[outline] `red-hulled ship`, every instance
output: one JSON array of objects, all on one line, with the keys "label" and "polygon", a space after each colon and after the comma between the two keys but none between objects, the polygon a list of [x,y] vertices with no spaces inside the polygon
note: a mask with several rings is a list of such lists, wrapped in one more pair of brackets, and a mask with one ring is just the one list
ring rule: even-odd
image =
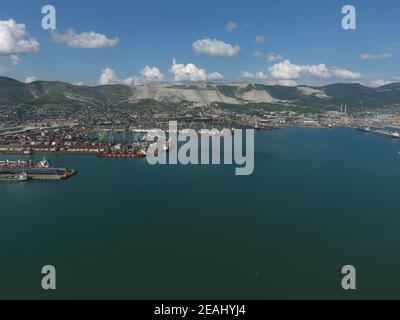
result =
[{"label": "red-hulled ship", "polygon": [[95,155],[99,158],[135,158],[146,157],[146,151],[143,149],[139,149],[134,151],[120,150],[122,151],[104,152],[98,153]]}]

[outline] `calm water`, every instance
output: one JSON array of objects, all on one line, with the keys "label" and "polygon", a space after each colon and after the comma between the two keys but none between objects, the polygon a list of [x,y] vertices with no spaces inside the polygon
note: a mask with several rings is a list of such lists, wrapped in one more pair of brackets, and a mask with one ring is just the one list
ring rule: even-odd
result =
[{"label": "calm water", "polygon": [[[0,183],[0,298],[59,298],[196,299],[345,298],[400,298],[400,205],[399,194],[400,172],[400,142],[379,136],[364,134],[348,129],[312,129],[288,128],[277,132],[258,133],[256,137],[256,173],[249,177],[236,177],[231,166],[168,166],[150,167],[142,160],[97,159],[92,156],[73,156],[49,157],[54,163],[79,169],[79,175],[69,180],[60,182]],[[349,263],[357,267],[358,273],[358,291],[350,293],[341,290],[341,268]],[[53,264],[57,269],[57,292],[43,293],[40,288],[42,265]]]}]

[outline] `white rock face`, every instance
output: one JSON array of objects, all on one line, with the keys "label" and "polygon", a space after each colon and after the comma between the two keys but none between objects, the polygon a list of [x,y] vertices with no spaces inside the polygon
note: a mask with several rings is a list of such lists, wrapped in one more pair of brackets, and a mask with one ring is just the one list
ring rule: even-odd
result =
[{"label": "white rock face", "polygon": [[322,99],[327,99],[330,97],[322,90],[320,90],[309,87],[298,87],[298,90],[302,92],[304,94],[310,96],[314,95],[315,96]]},{"label": "white rock face", "polygon": [[195,89],[184,87],[180,88],[170,87],[137,86],[136,86],[132,88],[132,95],[129,101],[137,101],[147,99],[151,99],[162,102],[163,101],[174,102],[187,101],[201,103],[210,103],[215,102],[231,104],[239,104],[244,103],[238,99],[228,97],[222,94],[217,90],[205,89],[208,87],[204,86],[203,88]]},{"label": "white rock face", "polygon": [[278,102],[278,100],[274,99],[267,91],[261,90],[257,90],[253,89],[253,90],[245,92],[241,97],[244,100],[249,102],[260,103],[269,103]]},{"label": "white rock face", "polygon": [[[222,85],[225,87],[231,87],[237,92],[235,96],[223,94],[219,89],[218,85],[206,83],[196,83],[189,85],[154,85],[132,86],[132,95],[128,101],[138,101],[148,99],[152,99],[161,102],[177,102],[186,101],[200,103],[223,103],[237,105],[251,103],[273,103],[280,102],[280,100],[274,99],[267,91],[258,89],[253,85],[245,83],[239,84],[234,84]],[[253,86],[251,90],[243,92],[244,90],[249,88],[249,86]]]}]

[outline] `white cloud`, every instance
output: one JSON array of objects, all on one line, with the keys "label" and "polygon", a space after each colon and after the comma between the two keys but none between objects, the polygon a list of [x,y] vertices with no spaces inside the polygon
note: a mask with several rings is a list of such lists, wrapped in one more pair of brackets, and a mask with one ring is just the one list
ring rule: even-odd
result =
[{"label": "white cloud", "polygon": [[199,40],[193,43],[192,47],[194,52],[198,54],[205,55],[221,57],[226,58],[230,58],[238,55],[241,49],[239,45],[233,45],[214,39],[210,39],[209,38],[205,39]]},{"label": "white cloud", "polygon": [[259,36],[259,35],[255,37],[255,41],[256,43],[261,44],[265,42],[265,37],[263,36]]},{"label": "white cloud", "polygon": [[98,81],[98,85],[103,85],[120,84],[132,86],[135,85],[139,85],[152,82],[160,82],[165,80],[165,76],[161,73],[159,69],[154,67],[145,66],[145,68],[140,71],[140,76],[134,76],[123,79],[119,78],[113,69],[107,68],[103,71]]},{"label": "white cloud", "polygon": [[66,33],[62,34],[56,32],[56,31],[52,32],[52,39],[55,43],[62,44],[66,44],[70,47],[76,48],[93,49],[97,49],[109,47],[115,47],[119,42],[119,38],[109,39],[105,35],[93,32],[93,31],[89,32],[85,32],[78,34],[71,28]]},{"label": "white cloud", "polygon": [[12,18],[8,20],[0,20],[0,56],[3,55],[7,56],[10,55],[26,54],[38,52],[40,46],[37,40],[30,36],[26,29],[25,24],[19,24],[15,22]]},{"label": "white cloud", "polygon": [[101,85],[121,84],[129,85],[133,85],[131,77],[126,79],[120,79],[113,69],[109,68],[105,68],[102,72],[98,81],[98,84]]},{"label": "white cloud", "polygon": [[383,79],[381,79],[372,80],[367,84],[373,87],[379,87],[387,85],[393,83],[400,82],[400,77],[395,77],[389,80]]},{"label": "white cloud", "polygon": [[333,69],[330,70],[331,73],[333,78],[348,80],[358,80],[362,78],[363,76],[362,74],[358,72],[354,72],[350,70],[333,68]]},{"label": "white cloud", "polygon": [[332,79],[330,78],[345,80],[357,80],[362,78],[362,74],[358,72],[354,72],[350,70],[345,69],[333,68],[328,68],[325,64],[313,65],[300,65],[292,64],[289,60],[285,60],[281,62],[274,65],[269,68],[269,73],[272,79],[277,80],[295,80],[299,78],[304,75],[309,75],[314,76],[319,78]]},{"label": "white cloud", "polygon": [[261,71],[254,73],[245,71],[241,72],[240,77],[241,79],[256,80],[261,80],[273,85],[275,84],[287,86],[293,86],[297,85],[297,81],[304,76],[311,76],[322,79],[354,80],[362,79],[362,74],[360,73],[334,67],[329,68],[325,64],[313,65],[298,65],[291,63],[288,59],[270,66],[267,73]]},{"label": "white cloud", "polygon": [[[130,86],[137,85],[141,85],[154,82],[162,82],[167,80],[166,77],[158,68],[146,66],[140,72],[140,76],[132,76],[125,79],[120,78],[113,69],[109,68],[103,70],[98,81],[99,85],[121,84]],[[208,74],[204,69],[199,68],[193,64],[177,64],[174,58],[170,71],[172,77],[172,81],[180,82],[193,81],[191,82],[200,81],[207,81],[220,80],[224,79],[223,75],[216,72]]]},{"label": "white cloud", "polygon": [[255,77],[256,76],[252,73],[247,71],[242,71],[240,74],[240,78],[243,79],[254,79]]},{"label": "white cloud", "polygon": [[84,82],[80,81],[76,81],[72,83],[73,85],[78,86],[83,86],[84,84]]},{"label": "white cloud", "polygon": [[275,53],[272,52],[272,53],[265,54],[259,51],[254,51],[253,54],[254,57],[259,58],[265,58],[267,61],[272,63],[277,62],[284,60],[284,58],[281,54]]},{"label": "white cloud", "polygon": [[298,65],[292,64],[289,60],[285,60],[285,61],[278,63],[274,65],[269,68],[269,73],[271,77],[272,78],[278,80],[289,80],[298,79],[300,76],[302,72],[302,67]]},{"label": "white cloud", "polygon": [[388,53],[378,54],[371,54],[365,53],[360,56],[360,59],[366,61],[370,61],[385,60],[390,59],[392,58],[392,54]]},{"label": "white cloud", "polygon": [[394,81],[379,79],[375,80],[371,80],[369,84],[373,87],[380,87],[394,82]]},{"label": "white cloud", "polygon": [[150,67],[146,65],[144,69],[142,69],[140,73],[141,75],[139,78],[139,82],[160,82],[165,81],[165,75],[161,73],[159,69],[155,67]]},{"label": "white cloud", "polygon": [[24,81],[24,83],[33,83],[31,82],[37,81],[37,77],[35,76],[31,76],[27,77]]},{"label": "white cloud", "polygon": [[238,26],[239,25],[235,22],[231,21],[227,23],[225,27],[228,32],[232,32],[236,30]]},{"label": "white cloud", "polygon": [[266,80],[268,77],[268,75],[261,71],[257,72],[258,73],[253,73],[245,71],[242,71],[240,74],[240,79],[245,80]]},{"label": "white cloud", "polygon": [[272,62],[277,62],[283,60],[284,58],[281,54],[273,53],[269,53],[266,57],[267,61]]},{"label": "white cloud", "polygon": [[186,65],[182,64],[178,64],[174,58],[173,63],[171,67],[170,72],[172,74],[173,80],[177,82],[186,81],[190,81],[194,82],[199,81],[204,81],[223,80],[224,76],[217,72],[212,73],[208,74],[204,69],[199,68],[193,64],[188,64]]}]

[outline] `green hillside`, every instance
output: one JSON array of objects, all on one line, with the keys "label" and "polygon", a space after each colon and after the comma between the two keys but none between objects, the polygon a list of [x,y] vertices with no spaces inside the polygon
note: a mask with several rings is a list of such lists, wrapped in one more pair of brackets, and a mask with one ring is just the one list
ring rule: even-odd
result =
[{"label": "green hillside", "polygon": [[[0,77],[0,106],[16,106],[20,105],[40,107],[77,107],[90,105],[101,106],[105,105],[114,106],[124,104],[138,103],[142,100],[153,101],[163,103],[171,100],[171,96],[179,98],[173,99],[175,104],[180,104],[179,99],[184,102],[180,97],[189,91],[195,101],[196,94],[207,102],[223,103],[227,101],[235,100],[237,107],[245,108],[258,103],[263,104],[269,104],[283,107],[286,106],[303,108],[308,107],[314,110],[321,110],[345,104],[354,109],[390,106],[400,106],[400,83],[395,83],[377,88],[372,88],[358,84],[347,84],[341,83],[320,87],[301,86],[295,87],[280,86],[276,85],[272,86],[259,84],[202,84],[153,86],[140,86],[142,95],[139,101],[132,98],[135,88],[123,85],[111,85],[91,87],[85,86],[77,86],[62,82],[37,81],[32,83],[26,84],[10,78]],[[244,93],[259,94],[265,91],[269,95],[259,95],[260,97],[269,96],[273,99],[248,101],[242,100]],[[216,101],[212,99],[219,99],[222,101]]]}]

